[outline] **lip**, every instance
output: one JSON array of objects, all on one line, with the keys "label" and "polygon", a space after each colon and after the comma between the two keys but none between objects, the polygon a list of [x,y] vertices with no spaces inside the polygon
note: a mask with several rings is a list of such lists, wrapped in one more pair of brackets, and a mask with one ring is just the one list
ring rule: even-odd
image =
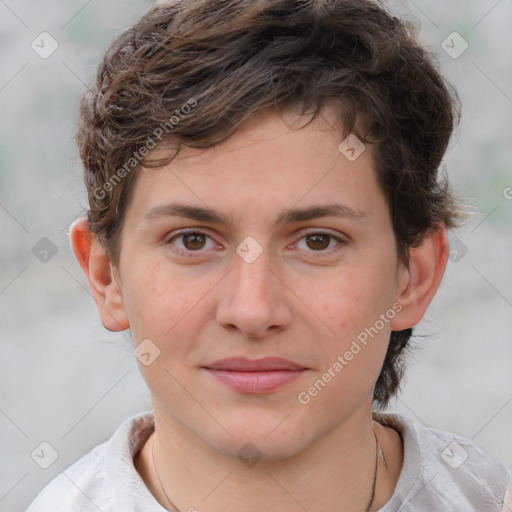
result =
[{"label": "lip", "polygon": [[209,369],[243,372],[260,372],[284,370],[295,371],[306,369],[305,367],[283,358],[277,357],[269,357],[253,360],[243,357],[232,357],[230,358],[222,359],[204,366]]},{"label": "lip", "polygon": [[242,357],[236,357],[219,360],[202,368],[205,369],[220,382],[234,390],[246,393],[260,393],[271,392],[283,387],[287,384],[303,375],[308,369],[291,361],[277,357],[266,357],[261,359],[253,360]]}]

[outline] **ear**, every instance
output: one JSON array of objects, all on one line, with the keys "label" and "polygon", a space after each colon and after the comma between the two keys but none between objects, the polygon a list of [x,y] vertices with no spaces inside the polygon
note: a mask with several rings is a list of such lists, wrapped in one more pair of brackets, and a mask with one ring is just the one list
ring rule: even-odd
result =
[{"label": "ear", "polygon": [[397,301],[401,304],[401,309],[390,323],[392,330],[403,330],[417,325],[423,317],[428,307],[439,287],[447,264],[449,252],[446,230],[443,224],[439,224],[436,228],[429,231],[419,247],[410,249],[410,261],[407,269],[402,265],[400,272]]},{"label": "ear", "polygon": [[78,262],[87,278],[91,292],[99,312],[104,327],[110,331],[121,331],[129,328],[129,324],[124,303],[118,269],[113,265],[96,238],[89,230],[87,220],[82,218],[74,221],[70,228],[70,240],[72,249]]}]

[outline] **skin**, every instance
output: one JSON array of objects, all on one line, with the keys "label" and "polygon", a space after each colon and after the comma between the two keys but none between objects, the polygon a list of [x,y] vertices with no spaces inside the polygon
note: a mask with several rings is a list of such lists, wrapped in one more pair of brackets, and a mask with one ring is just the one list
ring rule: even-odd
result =
[{"label": "skin", "polygon": [[[157,481],[150,452],[154,442],[156,465],[167,494],[181,512],[193,507],[202,512],[281,510],[365,511],[370,496],[376,451],[373,427],[388,461],[388,468],[379,460],[376,494],[372,510],[378,510],[389,500],[398,481],[403,459],[401,438],[394,430],[372,421],[372,393],[384,359],[391,330],[403,330],[420,322],[440,283],[448,257],[446,234],[443,225],[428,233],[421,247],[412,250],[408,268],[398,260],[389,209],[376,177],[370,146],[352,163],[337,149],[343,138],[331,107],[309,125],[291,112],[263,111],[249,120],[228,141],[208,150],[186,148],[166,167],[141,170],[130,199],[122,231],[119,267],[112,265],[82,219],[71,226],[71,246],[88,279],[104,326],[112,331],[130,328],[135,347],[148,338],[161,352],[151,365],[138,364],[152,394],[156,428],[135,459],[135,465],[150,491],[163,506],[172,510]],[[252,394],[235,391],[221,383],[201,366],[232,355],[256,359],[266,356],[281,356],[309,369],[298,378],[272,393]],[[349,348],[358,335],[396,305],[401,308],[351,361],[306,405],[299,402],[298,394],[308,390]],[[337,202],[363,213],[362,217],[324,217],[274,226],[281,211]],[[204,222],[164,214],[147,220],[149,210],[172,201],[210,208],[225,216],[226,222]],[[236,247],[250,235],[264,251],[250,264],[237,254]],[[249,468],[236,455],[249,441],[263,458]],[[192,228],[209,236],[197,239],[175,236],[182,228]],[[334,237],[310,237],[320,231]]]}]

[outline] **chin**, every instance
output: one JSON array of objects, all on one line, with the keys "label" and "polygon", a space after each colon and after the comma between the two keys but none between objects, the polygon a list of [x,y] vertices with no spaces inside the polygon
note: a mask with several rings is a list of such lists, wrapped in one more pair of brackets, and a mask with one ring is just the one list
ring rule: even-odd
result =
[{"label": "chin", "polygon": [[221,432],[217,429],[209,435],[202,435],[203,439],[217,452],[222,455],[255,461],[260,460],[281,460],[293,457],[308,448],[315,441],[311,429],[302,428],[289,416],[285,419],[286,415],[282,415],[278,418],[274,415],[265,416],[261,413],[258,418],[238,416],[236,420],[222,423],[231,436],[225,432]]}]

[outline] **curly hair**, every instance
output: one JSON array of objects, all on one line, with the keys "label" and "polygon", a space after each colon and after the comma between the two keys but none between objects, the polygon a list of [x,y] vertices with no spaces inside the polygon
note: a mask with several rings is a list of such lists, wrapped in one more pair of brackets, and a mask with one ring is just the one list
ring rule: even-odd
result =
[{"label": "curly hair", "polygon": [[[139,168],[168,164],[184,145],[196,148],[211,148],[231,136],[241,123],[263,109],[298,106],[301,112],[313,111],[312,121],[327,104],[339,106],[341,131],[374,145],[373,156],[376,173],[389,205],[399,258],[408,264],[409,249],[420,245],[428,231],[442,223],[449,229],[455,227],[463,216],[458,201],[440,172],[442,160],[459,117],[459,101],[456,91],[438,72],[434,57],[416,41],[413,27],[390,13],[379,1],[363,0],[171,0],[154,3],[142,18],[118,36],[104,55],[94,80],[86,87],[81,98],[76,139],[83,164],[90,209],[88,213],[89,226],[114,264],[118,264],[121,229],[126,208]],[[404,371],[404,352],[413,330],[392,331],[387,355],[375,387],[374,402],[384,408],[397,391]],[[169,149],[169,157],[151,160],[153,147]]]}]

